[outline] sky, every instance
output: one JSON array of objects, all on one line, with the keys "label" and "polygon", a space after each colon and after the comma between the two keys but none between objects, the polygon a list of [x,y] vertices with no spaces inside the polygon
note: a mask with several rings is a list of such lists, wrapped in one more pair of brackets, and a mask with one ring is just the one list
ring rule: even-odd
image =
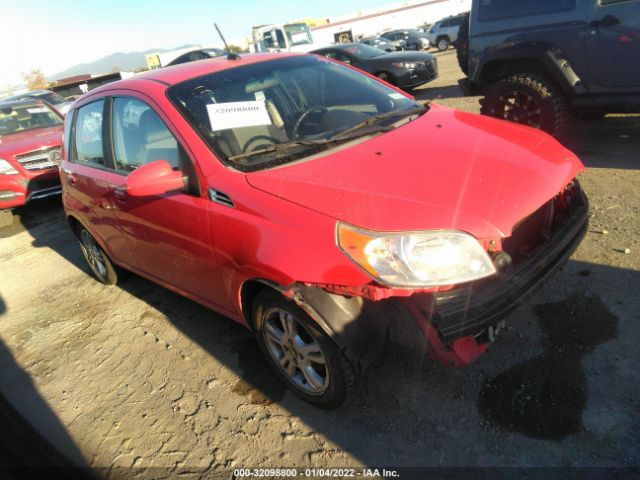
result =
[{"label": "sky", "polygon": [[0,91],[22,82],[22,73],[41,68],[45,75],[51,75],[77,64],[93,61],[112,53],[139,51],[157,48],[172,48],[187,44],[207,44],[219,42],[212,23],[217,22],[227,40],[249,36],[253,25],[285,22],[305,18],[318,18],[351,13],[398,2],[398,0],[233,0],[106,0],[0,0],[0,17],[2,21],[2,39],[0,43]]}]

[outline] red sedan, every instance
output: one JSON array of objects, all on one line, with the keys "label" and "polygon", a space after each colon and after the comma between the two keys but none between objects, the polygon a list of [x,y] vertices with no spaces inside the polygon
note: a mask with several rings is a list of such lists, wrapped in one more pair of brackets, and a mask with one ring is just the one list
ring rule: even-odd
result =
[{"label": "red sedan", "polygon": [[579,160],[549,135],[527,127],[418,102],[410,96],[358,70],[315,55],[274,54],[204,60],[158,70],[93,90],[75,103],[67,116],[61,174],[66,215],[93,273],[103,284],[116,284],[119,268],[130,270],[236,320],[251,329],[276,373],[303,399],[327,408],[339,406],[355,389],[360,374],[388,340],[428,349],[438,361],[465,366],[484,352],[511,311],[569,257],[586,231],[588,205],[575,177],[584,168]]},{"label": "red sedan", "polygon": [[37,100],[29,99],[21,101],[0,102],[0,227],[13,221],[11,209],[23,205],[29,201],[60,194],[61,190],[58,169],[62,141],[63,117],[46,104]]}]

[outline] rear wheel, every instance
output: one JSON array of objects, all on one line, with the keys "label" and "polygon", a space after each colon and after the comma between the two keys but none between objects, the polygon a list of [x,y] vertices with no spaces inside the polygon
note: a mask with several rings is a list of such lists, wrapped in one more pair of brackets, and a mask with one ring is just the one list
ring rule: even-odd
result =
[{"label": "rear wheel", "polygon": [[12,209],[6,209],[4,210],[0,210],[0,227],[4,227],[9,226],[13,224],[13,214],[11,210]]},{"label": "rear wheel", "polygon": [[570,110],[568,100],[564,94],[556,84],[544,75],[529,73],[524,73],[511,76],[501,80],[488,90],[485,98],[481,100],[481,113],[490,116],[519,123],[543,130],[553,135],[557,135],[561,133],[566,125]]},{"label": "rear wheel", "polygon": [[446,37],[442,37],[438,39],[436,44],[439,51],[447,51],[450,45],[450,40]]},{"label": "rear wheel", "polygon": [[280,378],[300,397],[306,401],[327,409],[338,408],[355,389],[356,380],[353,368],[339,348],[319,326],[318,324],[293,302],[282,297],[278,292],[266,291],[257,296],[253,305],[253,320],[257,339],[270,364]]},{"label": "rear wheel", "polygon": [[105,252],[104,252],[95,239],[84,227],[80,227],[79,232],[79,239],[82,252],[92,272],[98,281],[106,285],[115,285],[118,279],[116,271],[114,266]]}]

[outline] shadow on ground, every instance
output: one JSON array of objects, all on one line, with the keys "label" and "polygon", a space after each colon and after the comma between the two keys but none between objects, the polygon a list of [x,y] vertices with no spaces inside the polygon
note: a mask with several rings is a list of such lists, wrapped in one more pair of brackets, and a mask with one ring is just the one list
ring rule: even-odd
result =
[{"label": "shadow on ground", "polygon": [[[15,361],[9,349],[0,339],[0,371],[6,381],[10,383],[12,389],[0,393],[0,477],[15,479],[43,477],[49,478],[86,479],[94,478],[80,451],[56,415],[39,393],[31,378]],[[0,316],[6,311],[5,303],[0,296]]]}]

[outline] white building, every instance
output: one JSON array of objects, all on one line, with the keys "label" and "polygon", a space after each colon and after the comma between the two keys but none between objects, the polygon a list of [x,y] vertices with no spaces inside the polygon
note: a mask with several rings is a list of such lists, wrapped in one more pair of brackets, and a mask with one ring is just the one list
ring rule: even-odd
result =
[{"label": "white building", "polygon": [[404,2],[389,4],[388,6],[365,10],[360,12],[327,18],[327,23],[316,25],[311,28],[314,44],[320,45],[335,43],[341,38],[350,38],[354,40],[363,36],[378,35],[390,30],[406,28],[414,28],[425,23],[432,23],[445,17],[471,10],[471,0],[409,0]]}]

